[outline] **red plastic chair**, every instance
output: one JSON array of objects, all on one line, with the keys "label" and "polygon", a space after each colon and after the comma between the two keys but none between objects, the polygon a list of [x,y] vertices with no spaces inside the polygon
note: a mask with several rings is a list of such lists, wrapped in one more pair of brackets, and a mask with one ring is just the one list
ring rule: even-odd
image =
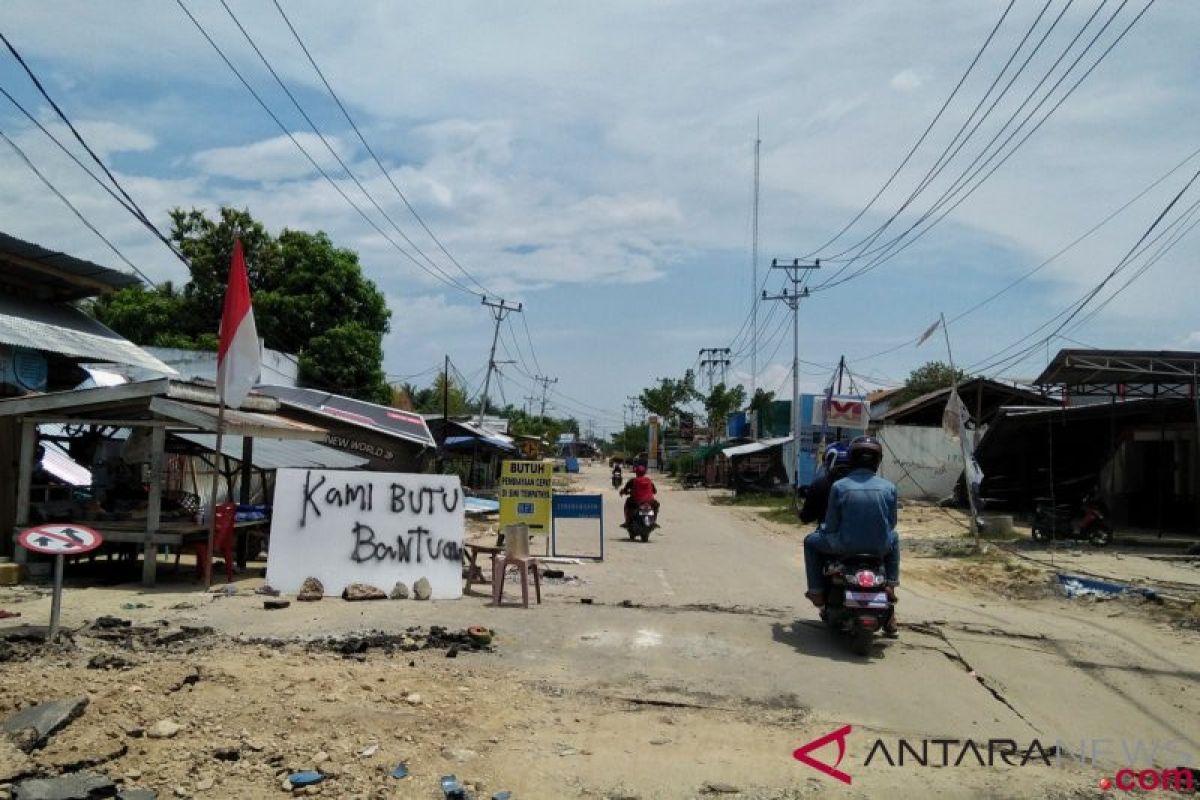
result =
[{"label": "red plastic chair", "polygon": [[[214,548],[224,559],[227,583],[233,583],[236,507],[232,502],[216,505],[215,514]],[[199,541],[186,546],[196,552],[196,577],[203,579],[205,566],[209,555],[206,541]],[[179,555],[176,556],[176,567],[179,562]]]}]

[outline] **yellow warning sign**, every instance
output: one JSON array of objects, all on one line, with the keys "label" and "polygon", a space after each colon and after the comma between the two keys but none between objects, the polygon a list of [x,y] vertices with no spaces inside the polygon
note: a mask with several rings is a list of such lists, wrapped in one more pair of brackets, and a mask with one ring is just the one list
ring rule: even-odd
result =
[{"label": "yellow warning sign", "polygon": [[512,524],[526,524],[532,533],[546,535],[550,533],[552,506],[553,462],[504,460],[502,464],[498,486],[499,490],[499,522],[501,526]]}]

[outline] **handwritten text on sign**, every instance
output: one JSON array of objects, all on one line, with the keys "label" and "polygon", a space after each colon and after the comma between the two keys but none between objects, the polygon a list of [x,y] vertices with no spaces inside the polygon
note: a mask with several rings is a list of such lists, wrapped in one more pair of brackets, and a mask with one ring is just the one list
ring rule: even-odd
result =
[{"label": "handwritten text on sign", "polygon": [[434,599],[461,597],[461,570],[464,529],[464,496],[457,476],[327,470],[280,469],[277,474],[268,563],[267,582],[283,592],[296,592],[306,577],[320,578],[328,595],[338,593],[350,583],[367,583],[388,592],[398,580],[410,584],[425,576],[431,583]]}]

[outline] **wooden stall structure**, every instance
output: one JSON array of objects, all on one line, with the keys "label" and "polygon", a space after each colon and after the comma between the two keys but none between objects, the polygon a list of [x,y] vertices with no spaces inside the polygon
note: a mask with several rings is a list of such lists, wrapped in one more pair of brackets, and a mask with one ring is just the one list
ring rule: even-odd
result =
[{"label": "wooden stall structure", "polygon": [[[122,542],[141,546],[143,557],[143,584],[155,584],[159,546],[181,546],[191,537],[206,535],[207,525],[193,521],[165,522],[161,516],[168,434],[211,434],[217,431],[218,413],[217,398],[213,387],[165,378],[154,380],[0,400],[0,419],[12,419],[19,425],[18,468],[15,521],[12,536],[30,524],[31,496],[38,442],[38,425],[65,425],[75,430],[120,429],[148,432],[146,453],[148,496],[145,520],[131,525],[129,520],[88,520],[86,524],[101,531],[106,542]],[[242,438],[244,462],[252,463],[254,438],[321,441],[328,432],[322,427],[285,418],[279,414],[279,402],[274,398],[251,394],[240,410],[225,410],[224,433]],[[27,555],[18,547],[16,554],[20,561]]]}]

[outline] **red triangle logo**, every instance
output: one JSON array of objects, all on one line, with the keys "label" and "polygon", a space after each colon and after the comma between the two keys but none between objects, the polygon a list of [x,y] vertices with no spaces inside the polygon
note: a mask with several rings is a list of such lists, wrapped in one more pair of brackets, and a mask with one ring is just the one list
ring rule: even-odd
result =
[{"label": "red triangle logo", "polygon": [[[793,754],[795,759],[824,774],[848,785],[852,783],[851,776],[837,768],[844,758],[846,751],[846,737],[851,733],[852,725],[846,725],[841,728],[819,738],[815,739],[795,750]],[[809,755],[812,751],[821,749],[832,742],[836,742],[838,749],[837,759],[832,765],[816,760]]]}]

